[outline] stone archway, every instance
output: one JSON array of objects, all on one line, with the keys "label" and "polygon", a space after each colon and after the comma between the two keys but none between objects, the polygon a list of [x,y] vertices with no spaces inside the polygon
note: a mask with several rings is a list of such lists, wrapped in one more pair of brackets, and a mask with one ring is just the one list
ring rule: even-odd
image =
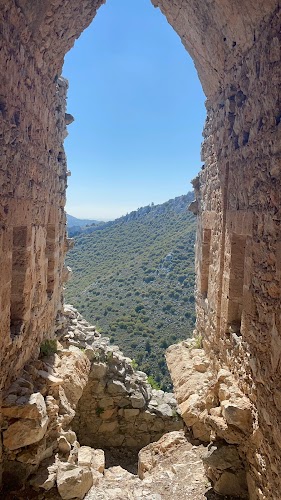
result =
[{"label": "stone archway", "polygon": [[[210,354],[216,371],[223,365],[232,372],[241,390],[250,400],[256,420],[248,441],[250,469],[249,485],[258,484],[261,492],[259,498],[272,498],[281,488],[279,477],[281,438],[280,409],[280,358],[281,354],[280,325],[280,116],[280,6],[277,0],[251,2],[211,0],[207,2],[153,0],[179,35],[194,61],[207,98],[208,117],[205,128],[202,155],[205,165],[194,184],[197,197],[198,225],[197,252],[197,328],[204,339],[204,347]],[[53,334],[62,306],[63,261],[66,247],[64,204],[67,173],[63,144],[65,133],[65,100],[66,84],[59,80],[64,56],[81,32],[89,25],[102,1],[46,0],[31,3],[26,0],[1,1],[0,22],[2,40],[1,61],[3,80],[0,97],[0,116],[2,148],[1,179],[2,187],[0,211],[1,223],[1,260],[4,269],[0,276],[1,330],[1,384],[6,385],[17,375],[28,360],[37,354],[42,339]],[[10,330],[11,313],[19,328]],[[51,295],[48,282],[51,265],[53,278]]]}]

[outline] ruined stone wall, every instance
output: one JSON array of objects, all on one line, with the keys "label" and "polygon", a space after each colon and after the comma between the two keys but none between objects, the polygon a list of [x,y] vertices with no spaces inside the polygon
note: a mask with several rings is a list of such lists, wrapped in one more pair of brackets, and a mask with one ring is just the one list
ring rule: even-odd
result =
[{"label": "ruined stone wall", "polygon": [[1,387],[7,385],[17,374],[27,360],[36,353],[44,336],[51,336],[54,331],[54,321],[61,306],[62,282],[62,271],[64,255],[65,221],[64,211],[66,180],[66,164],[63,146],[65,131],[64,113],[67,82],[58,79],[50,84],[48,77],[41,72],[38,58],[34,56],[35,46],[23,15],[13,2],[6,2],[6,6],[1,5],[0,18],[2,75],[0,97],[1,157],[0,173],[1,187],[0,215],[1,219],[0,236],[1,271],[0,276],[1,331],[0,338],[1,360]]},{"label": "ruined stone wall", "polygon": [[[207,99],[208,116],[203,147],[204,168],[195,182],[199,210],[197,249],[197,328],[204,338],[204,346],[212,357],[215,370],[223,363],[232,371],[243,393],[250,397],[260,430],[254,435],[259,448],[251,458],[251,481],[260,487],[260,498],[275,498],[273,491],[281,491],[280,477],[280,384],[279,380],[281,344],[280,336],[280,91],[280,9],[278,0],[232,1],[212,0],[205,2],[194,0],[152,0],[161,9],[194,59]],[[0,338],[1,360],[1,388],[17,376],[27,360],[36,355],[43,338],[54,334],[56,319],[61,309],[64,252],[66,247],[64,206],[67,171],[62,143],[65,135],[64,111],[66,83],[59,78],[64,56],[84,28],[90,23],[102,1],[46,0],[34,3],[27,0],[0,0],[0,17],[2,81],[0,95],[1,158],[0,241],[1,262],[0,287],[1,320]]]},{"label": "ruined stone wall", "polygon": [[[113,447],[137,450],[162,437],[164,433],[182,429],[183,422],[179,415],[176,401],[172,393],[152,389],[145,373],[135,370],[131,359],[125,357],[117,346],[110,345],[109,339],[104,337],[71,306],[65,306],[63,320],[60,329],[57,333],[57,340],[46,343],[39,359],[30,362],[3,395],[0,441],[3,441],[3,499],[9,490],[19,490],[24,487],[27,481],[32,485],[48,490],[59,483],[58,467],[79,471],[80,454],[89,446],[107,448]],[[98,450],[100,455],[105,456],[102,451]],[[92,455],[94,450],[88,449]]]},{"label": "ruined stone wall", "polygon": [[223,91],[208,103],[208,116],[205,128],[205,140],[202,148],[205,165],[195,182],[199,207],[199,229],[197,239],[197,329],[204,339],[203,343],[217,369],[223,364],[232,371],[242,392],[248,396],[256,413],[256,428],[252,433],[251,452],[245,450],[250,461],[249,485],[255,484],[257,498],[279,498],[281,465],[280,456],[281,451],[280,392],[281,319],[280,300],[281,197],[280,184],[281,177],[280,80],[280,11],[276,11],[267,26],[257,39],[254,46],[228,76],[228,82]]},{"label": "ruined stone wall", "polygon": [[[36,4],[23,0],[0,0],[0,31],[2,40],[1,63],[3,77],[0,100],[2,154],[1,161],[1,255],[4,271],[1,275],[1,333],[0,342],[2,355],[1,380],[5,383],[8,373],[8,367],[12,362],[14,376],[37,349],[44,335],[51,335],[54,328],[54,320],[60,307],[62,264],[64,252],[64,218],[63,209],[65,200],[66,168],[62,143],[65,135],[63,84],[59,82],[64,56],[79,35],[89,24],[103,1],[84,0],[78,4],[75,0],[71,0],[66,4],[56,0],[45,0]],[[212,99],[211,107],[215,113],[216,100],[213,96],[223,87],[231,85],[235,79],[240,80],[243,76],[231,70],[250,49],[255,40],[264,29],[269,18],[277,4],[277,0],[257,0],[253,6],[246,8],[243,1],[236,2],[235,6],[229,1],[221,5],[218,0],[213,0],[208,6],[193,0],[181,2],[154,1],[154,5],[159,6],[194,58],[205,93]],[[220,94],[221,101],[226,97]]]}]

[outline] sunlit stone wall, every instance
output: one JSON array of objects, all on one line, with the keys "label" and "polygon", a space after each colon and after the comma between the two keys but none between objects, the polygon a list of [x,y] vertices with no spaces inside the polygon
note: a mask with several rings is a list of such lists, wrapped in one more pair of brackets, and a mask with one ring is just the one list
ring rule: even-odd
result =
[{"label": "sunlit stone wall", "polygon": [[[206,350],[210,352],[216,368],[223,363],[231,369],[243,390],[250,398],[257,413],[258,430],[253,437],[252,450],[248,457],[251,468],[251,480],[260,486],[260,498],[275,498],[273,491],[281,491],[279,458],[281,445],[280,400],[280,277],[281,247],[280,224],[280,90],[280,12],[277,0],[235,1],[153,0],[154,6],[159,6],[193,58],[206,96],[208,113],[202,154],[205,166],[195,183],[198,202],[197,271],[197,328],[203,337]],[[2,41],[0,55],[2,74],[0,98],[1,155],[0,248],[2,263],[0,277],[1,328],[0,333],[1,359],[1,385],[6,385],[16,376],[27,361],[38,353],[42,339],[53,334],[61,308],[63,261],[66,246],[64,205],[67,172],[63,146],[65,134],[65,98],[66,84],[60,77],[64,56],[81,32],[88,26],[102,2],[91,0],[74,1],[46,0],[37,3],[24,0],[0,0],[0,26]]]}]

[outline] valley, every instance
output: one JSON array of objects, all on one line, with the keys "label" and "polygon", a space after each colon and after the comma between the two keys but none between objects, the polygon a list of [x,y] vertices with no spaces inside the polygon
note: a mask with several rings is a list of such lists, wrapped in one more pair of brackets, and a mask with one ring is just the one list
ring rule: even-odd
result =
[{"label": "valley", "polygon": [[119,345],[124,354],[133,359],[134,366],[148,374],[153,387],[171,391],[172,385],[164,357],[164,352],[169,345],[190,337],[193,331],[195,322],[194,299],[194,251],[196,218],[186,209],[193,198],[193,192],[162,204],[143,207],[114,221],[95,226],[86,228],[86,232],[75,237],[75,247],[68,254],[66,263],[73,269],[73,276],[66,288],[66,301],[74,305],[88,321],[94,324],[101,333],[109,338],[111,343]]}]

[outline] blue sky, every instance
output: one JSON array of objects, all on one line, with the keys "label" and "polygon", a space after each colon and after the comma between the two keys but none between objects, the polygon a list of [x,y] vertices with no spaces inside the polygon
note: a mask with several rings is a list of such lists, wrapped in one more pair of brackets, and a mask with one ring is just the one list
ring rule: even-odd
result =
[{"label": "blue sky", "polygon": [[200,147],[205,116],[204,95],[193,62],[181,43],[180,39],[159,10],[154,8],[149,0],[107,0],[106,4],[101,7],[91,25],[76,42],[74,48],[66,55],[63,74],[69,81],[68,104],[67,109],[75,118],[75,122],[68,127],[69,135],[65,142],[69,170],[73,173],[69,180],[66,211],[77,217],[104,220],[113,219],[152,202],[161,203],[185,193],[191,189],[190,180],[195,177],[201,166]]}]

